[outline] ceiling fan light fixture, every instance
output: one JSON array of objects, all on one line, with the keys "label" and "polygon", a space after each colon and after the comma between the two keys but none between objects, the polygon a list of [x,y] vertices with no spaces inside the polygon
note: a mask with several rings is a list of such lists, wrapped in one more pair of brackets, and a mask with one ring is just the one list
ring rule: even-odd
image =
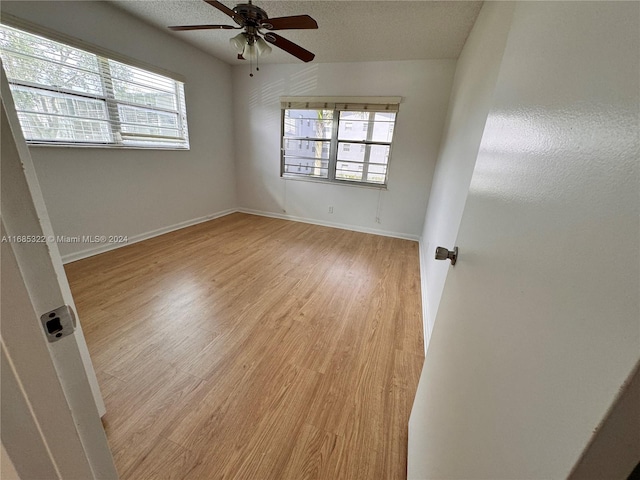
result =
[{"label": "ceiling fan light fixture", "polygon": [[255,44],[257,51],[257,53],[261,56],[267,55],[271,53],[272,49],[267,43],[265,40],[260,37],[259,36],[256,40]]},{"label": "ceiling fan light fixture", "polygon": [[242,55],[245,59],[256,59],[257,55],[255,44],[253,44],[245,43]]},{"label": "ceiling fan light fixture", "polygon": [[229,41],[231,45],[235,52],[239,54],[243,54],[246,44],[247,46],[247,42],[246,38],[242,32],[234,37],[232,37]]}]

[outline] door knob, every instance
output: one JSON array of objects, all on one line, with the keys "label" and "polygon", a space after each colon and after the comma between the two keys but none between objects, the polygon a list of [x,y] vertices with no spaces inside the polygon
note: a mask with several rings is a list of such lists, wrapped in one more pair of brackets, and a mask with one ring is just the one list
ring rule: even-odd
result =
[{"label": "door knob", "polygon": [[458,247],[456,247],[451,251],[443,247],[437,247],[435,253],[435,260],[445,260],[449,259],[451,261],[451,265],[455,265],[457,260],[458,252]]}]

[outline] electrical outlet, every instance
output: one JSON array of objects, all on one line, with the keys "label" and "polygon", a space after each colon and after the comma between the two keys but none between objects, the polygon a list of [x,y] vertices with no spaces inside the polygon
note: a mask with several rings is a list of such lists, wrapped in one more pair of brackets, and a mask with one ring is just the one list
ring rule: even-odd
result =
[{"label": "electrical outlet", "polygon": [[333,206],[329,206],[328,211],[329,214],[333,214],[334,210],[334,207]]}]

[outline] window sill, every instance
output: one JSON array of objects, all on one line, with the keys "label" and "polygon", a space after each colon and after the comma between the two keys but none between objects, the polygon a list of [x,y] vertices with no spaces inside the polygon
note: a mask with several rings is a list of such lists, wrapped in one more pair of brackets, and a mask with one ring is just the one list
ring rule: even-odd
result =
[{"label": "window sill", "polygon": [[304,177],[293,175],[281,175],[280,178],[284,180],[291,180],[304,182],[317,183],[328,185],[344,186],[349,187],[364,188],[368,189],[381,190],[387,190],[387,185],[374,184],[368,183],[362,183],[343,181],[336,181],[325,179],[309,177]]}]

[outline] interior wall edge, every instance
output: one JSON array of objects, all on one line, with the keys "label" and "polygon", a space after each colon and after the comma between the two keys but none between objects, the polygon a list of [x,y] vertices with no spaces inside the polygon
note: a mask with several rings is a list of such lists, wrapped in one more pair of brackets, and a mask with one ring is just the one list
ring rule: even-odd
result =
[{"label": "interior wall edge", "polygon": [[419,241],[419,256],[420,278],[421,301],[423,332],[423,341],[425,353],[425,357],[428,347],[429,341],[431,336],[428,326],[428,321],[429,317],[428,312],[428,301],[426,275],[426,249],[424,236],[420,236]]},{"label": "interior wall edge", "polygon": [[422,264],[421,282],[425,316],[425,348],[434,328],[441,298],[450,268],[449,263],[436,261],[433,256],[436,246],[443,246],[450,249],[455,246],[459,228],[491,102],[493,97],[514,10],[514,2],[485,2],[457,62],[436,164],[434,171],[422,230],[421,257]]}]

